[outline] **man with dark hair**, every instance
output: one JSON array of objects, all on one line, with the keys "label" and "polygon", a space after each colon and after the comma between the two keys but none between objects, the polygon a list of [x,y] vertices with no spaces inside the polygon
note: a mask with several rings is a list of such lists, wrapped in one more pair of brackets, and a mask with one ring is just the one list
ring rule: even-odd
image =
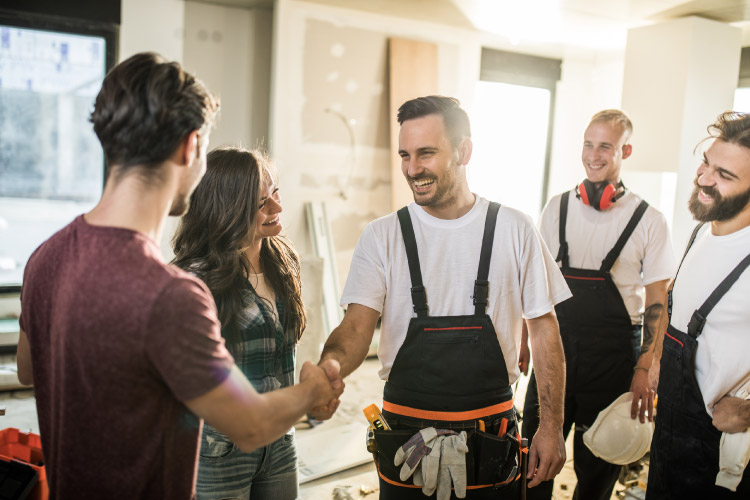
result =
[{"label": "man with dark hair", "polygon": [[[556,307],[568,370],[565,399],[564,437],[568,435],[574,424],[574,468],[578,479],[573,498],[589,500],[609,500],[621,468],[596,456],[584,445],[583,434],[594,422],[599,414],[625,392],[632,391],[631,417],[645,422],[646,411],[652,420],[653,396],[647,377],[652,355],[651,345],[658,329],[658,320],[665,303],[667,282],[674,270],[674,257],[665,217],[635,194],[625,188],[620,177],[621,163],[631,155],[632,122],[623,111],[611,109],[595,113],[585,131],[581,158],[587,177],[575,189],[553,197],[542,212],[539,224],[540,232],[549,249],[555,253],[574,297]],[[535,365],[524,405],[524,434],[533,435],[538,423],[537,369]],[[551,499],[553,486],[551,481],[528,493],[530,499]],[[521,358],[524,372],[528,369],[529,351],[524,338]]]},{"label": "man with dark hair", "polygon": [[36,249],[25,268],[18,352],[18,377],[23,384],[34,384],[46,471],[52,497],[60,499],[188,499],[194,497],[195,472],[202,418],[229,436],[241,448],[249,450],[275,440],[312,407],[334,403],[342,387],[333,364],[326,365],[327,373],[311,363],[303,366],[300,385],[262,395],[255,392],[225,349],[212,295],[201,281],[163,261],[157,246],[166,216],[183,214],[190,195],[204,173],[209,133],[220,103],[196,78],[154,53],[137,54],[114,68],[105,78],[91,118],[105,153],[109,174],[101,201],[88,213],[78,217]]},{"label": "man with dark hair", "polygon": [[750,349],[748,296],[750,292],[750,273],[745,271],[750,263],[750,114],[725,112],[708,128],[713,141],[706,151],[698,168],[689,205],[693,217],[701,223],[694,230],[670,292],[671,311],[662,318],[665,335],[659,336],[651,379],[658,378],[658,408],[650,458],[647,499],[697,498],[730,499],[750,498],[750,471],[747,467],[750,455]]},{"label": "man with dark hair", "polygon": [[[477,196],[469,190],[465,169],[473,153],[468,116],[455,98],[428,96],[406,102],[399,108],[399,154],[402,159],[402,171],[413,193],[414,203],[368,224],[358,243],[340,304],[347,307],[345,317],[326,342],[320,362],[340,362],[343,377],[363,363],[379,317],[383,316],[378,351],[382,366],[380,377],[386,380],[382,415],[393,431],[376,431],[381,499],[423,498],[437,492],[438,499],[450,496],[451,480],[458,498],[518,498],[520,442],[511,386],[519,375],[517,361],[523,316],[528,320],[531,339],[538,357],[542,423],[529,454],[530,486],[552,478],[562,469],[565,453],[561,432],[565,366],[553,306],[570,295],[562,277],[528,216]],[[422,436],[433,436],[419,450],[431,452],[421,461],[412,453],[400,473],[399,449],[409,451],[408,439]]]}]

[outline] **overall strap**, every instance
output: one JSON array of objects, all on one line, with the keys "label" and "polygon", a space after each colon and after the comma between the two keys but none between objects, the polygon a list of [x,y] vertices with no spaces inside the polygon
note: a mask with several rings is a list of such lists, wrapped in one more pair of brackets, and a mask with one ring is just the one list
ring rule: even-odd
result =
[{"label": "overall strap", "polygon": [[563,268],[569,268],[569,261],[568,244],[566,240],[566,223],[568,207],[568,200],[570,192],[568,191],[563,193],[560,200],[559,232],[559,251],[555,262],[561,262]]},{"label": "overall strap", "polygon": [[705,325],[706,319],[708,315],[715,306],[739,278],[740,276],[750,264],[750,255],[747,255],[730,273],[709,296],[699,309],[694,312],[688,324],[688,334],[695,339],[700,336]]},{"label": "overall strap", "polygon": [[486,216],[477,277],[474,288],[473,303],[475,307],[475,315],[484,315],[488,304],[489,284],[488,277],[497,217],[500,206],[498,202],[490,202]]},{"label": "overall strap", "polygon": [[673,305],[672,292],[676,279],[678,273],[690,248],[691,248],[696,238],[699,231],[705,223],[701,221],[694,229],[687,244],[681,260],[677,270],[668,291],[668,297],[667,306],[668,318],[671,322],[672,309]]},{"label": "overall strap", "polygon": [[407,207],[402,207],[397,213],[405,246],[412,285],[411,289],[411,293],[414,310],[419,317],[428,317],[428,307],[425,289],[423,285],[420,265],[416,241],[413,227],[410,215]]},{"label": "overall strap", "polygon": [[699,231],[706,223],[702,222],[695,226],[693,231],[687,244],[681,260],[677,270],[675,274],[675,279],[681,267],[688,252],[692,246],[696,238]]},{"label": "overall strap", "polygon": [[632,234],[635,228],[641,219],[648,207],[648,203],[644,200],[639,204],[623,232],[614,246],[607,255],[601,264],[600,271],[605,272],[609,272],[616,261],[625,245]]}]

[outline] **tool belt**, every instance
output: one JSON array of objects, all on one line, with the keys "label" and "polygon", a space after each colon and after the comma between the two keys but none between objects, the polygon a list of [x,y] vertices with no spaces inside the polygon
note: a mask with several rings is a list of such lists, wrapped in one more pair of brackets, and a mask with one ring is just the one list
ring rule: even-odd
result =
[{"label": "tool belt", "polygon": [[377,449],[377,460],[379,476],[385,481],[396,486],[419,488],[410,481],[406,483],[401,481],[399,475],[401,466],[394,466],[395,454],[415,433],[424,428],[449,429],[457,432],[466,431],[468,451],[466,458],[467,490],[483,488],[503,488],[521,478],[521,459],[520,432],[514,408],[507,412],[478,420],[456,421],[431,421],[384,412],[384,417],[393,430],[374,430]]}]

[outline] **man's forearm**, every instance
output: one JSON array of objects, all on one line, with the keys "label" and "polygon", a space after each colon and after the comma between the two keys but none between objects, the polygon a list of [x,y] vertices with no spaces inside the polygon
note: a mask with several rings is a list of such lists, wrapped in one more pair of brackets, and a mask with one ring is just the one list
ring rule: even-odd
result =
[{"label": "man's forearm", "polygon": [[644,314],[641,353],[641,357],[651,352],[654,341],[658,335],[660,320],[664,305],[661,303],[653,303],[647,307]]},{"label": "man's forearm", "polygon": [[663,332],[666,328],[666,308],[668,280],[663,280],[645,286],[645,309],[643,319],[641,354],[637,365],[649,370],[655,358],[654,353],[660,355],[661,343],[663,340]]},{"label": "man's forearm", "polygon": [[540,403],[540,425],[562,428],[563,420],[563,410],[565,387],[565,360],[557,320],[552,312],[544,316],[527,321],[534,362],[534,367]]},{"label": "man's forearm", "polygon": [[351,334],[339,325],[331,334],[325,344],[322,352],[320,360],[333,359],[339,362],[341,368],[339,373],[343,379],[350,374],[361,365],[365,358],[369,349],[369,344],[365,345],[351,341]]},{"label": "man's forearm", "polygon": [[321,362],[330,359],[336,360],[340,365],[340,375],[343,379],[360,366],[366,357],[373,337],[377,321],[380,315],[378,311],[359,304],[350,304],[340,325],[334,329],[326,342],[321,355]]}]

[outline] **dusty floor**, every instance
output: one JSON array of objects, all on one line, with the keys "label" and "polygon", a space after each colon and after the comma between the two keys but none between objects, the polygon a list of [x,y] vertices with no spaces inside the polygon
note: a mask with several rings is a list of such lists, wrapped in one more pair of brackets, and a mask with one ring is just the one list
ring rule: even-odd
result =
[{"label": "dusty floor", "polygon": [[[376,358],[368,358],[361,367],[346,379],[346,386],[339,409],[331,420],[322,424],[315,429],[327,426],[344,425],[357,420],[365,421],[362,409],[372,403],[382,406],[382,393],[383,383],[377,375],[380,364]],[[374,465],[369,463],[352,469],[302,484],[300,488],[300,499],[305,500],[339,500],[334,497],[334,490],[341,488],[349,493],[355,499],[378,499],[377,491],[366,495],[360,494],[360,489],[367,491],[378,488],[378,480]],[[559,500],[571,499],[576,482],[572,457],[572,438],[566,442],[568,460],[555,483],[554,499]],[[516,389],[516,401],[523,402],[529,378],[522,376]],[[618,484],[612,496],[613,500],[617,499],[616,492],[625,488]],[[301,435],[315,430],[299,428],[297,432]],[[363,435],[362,446],[365,440]]]}]

